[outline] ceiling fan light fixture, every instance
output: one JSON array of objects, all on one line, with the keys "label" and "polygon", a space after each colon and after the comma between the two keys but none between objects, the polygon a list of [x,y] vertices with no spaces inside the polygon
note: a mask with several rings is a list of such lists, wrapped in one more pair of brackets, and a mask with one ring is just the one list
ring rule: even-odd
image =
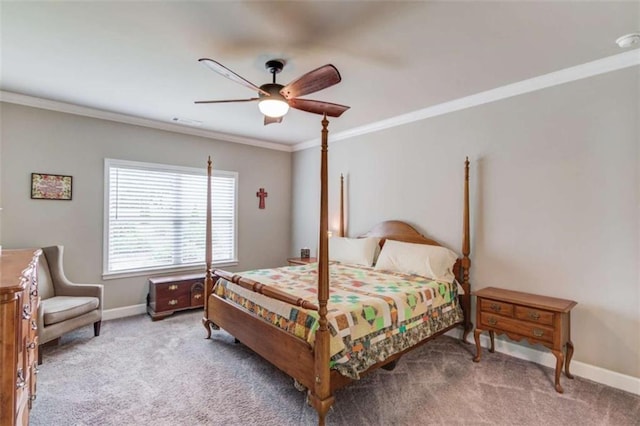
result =
[{"label": "ceiling fan light fixture", "polygon": [[246,99],[235,99],[196,101],[195,104],[212,104],[236,102],[247,102],[258,101],[259,110],[264,116],[264,125],[282,122],[282,118],[292,108],[311,113],[333,117],[338,117],[347,110],[348,106],[308,99],[303,99],[299,97],[333,86],[341,81],[340,75],[335,66],[328,64],[306,73],[285,86],[276,82],[276,75],[281,72],[285,64],[285,60],[269,60],[265,65],[272,75],[272,82],[264,84],[259,87],[240,76],[219,63],[207,58],[202,58],[198,60],[217,73],[250,89],[257,91],[258,97]]},{"label": "ceiling fan light fixture", "polygon": [[619,37],[616,41],[616,45],[617,43],[620,48],[628,48],[640,43],[640,33],[632,33]]},{"label": "ceiling fan light fixture", "polygon": [[266,98],[260,100],[258,104],[259,109],[261,113],[269,117],[278,118],[284,116],[289,111],[289,106],[287,102],[282,99],[278,99]]}]

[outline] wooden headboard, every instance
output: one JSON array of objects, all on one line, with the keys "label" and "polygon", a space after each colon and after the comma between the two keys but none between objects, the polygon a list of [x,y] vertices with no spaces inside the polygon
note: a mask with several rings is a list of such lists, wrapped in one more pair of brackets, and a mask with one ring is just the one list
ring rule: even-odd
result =
[{"label": "wooden headboard", "polygon": [[[437,241],[427,238],[406,222],[395,220],[381,222],[365,234],[361,236],[362,238],[371,237],[381,238],[380,247],[382,248],[384,241],[388,239],[397,241],[420,244],[439,246],[445,247]],[[458,281],[462,283],[464,279],[462,265],[462,258],[458,258],[454,266],[454,273]]]},{"label": "wooden headboard", "polygon": [[410,225],[404,222],[395,220],[385,221],[378,224],[372,229],[361,237],[376,237],[384,240],[389,239],[405,242],[440,246],[442,245],[433,240],[426,238]]}]

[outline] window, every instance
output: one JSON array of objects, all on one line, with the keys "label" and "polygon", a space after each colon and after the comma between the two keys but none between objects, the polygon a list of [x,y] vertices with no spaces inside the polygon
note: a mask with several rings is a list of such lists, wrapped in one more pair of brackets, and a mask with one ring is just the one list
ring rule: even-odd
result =
[{"label": "window", "polygon": [[[206,194],[207,180],[205,167],[201,169],[109,159],[105,159],[105,240],[103,276],[122,276],[167,269],[188,269],[204,265],[205,260]],[[236,231],[236,198],[238,173],[214,170],[212,182],[212,220],[213,262],[217,265],[229,265],[237,262]]]}]

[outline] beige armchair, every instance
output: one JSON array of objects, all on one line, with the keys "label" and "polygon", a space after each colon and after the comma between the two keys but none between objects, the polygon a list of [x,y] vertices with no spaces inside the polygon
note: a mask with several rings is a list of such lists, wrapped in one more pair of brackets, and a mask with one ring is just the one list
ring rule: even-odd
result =
[{"label": "beige armchair", "polygon": [[95,284],[76,284],[69,281],[66,277],[63,270],[63,246],[52,246],[41,249],[45,256],[41,256],[38,267],[38,289],[41,300],[38,310],[38,328],[39,348],[38,363],[42,364],[42,353],[43,345],[58,340],[63,334],[89,324],[94,323],[94,336],[99,336],[103,309],[103,285]]}]

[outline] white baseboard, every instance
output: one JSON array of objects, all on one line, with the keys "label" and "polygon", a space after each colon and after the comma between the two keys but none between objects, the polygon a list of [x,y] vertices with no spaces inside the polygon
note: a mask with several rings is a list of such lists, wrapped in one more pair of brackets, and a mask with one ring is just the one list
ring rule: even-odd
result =
[{"label": "white baseboard", "polygon": [[[570,369],[572,374],[609,386],[635,394],[640,396],[640,378],[629,376],[578,361],[572,360]],[[556,362],[556,358],[551,352],[538,350],[500,339],[495,339],[495,350],[504,354],[529,361],[555,369]],[[488,335],[484,334],[480,336],[481,344],[484,348],[488,348],[490,343]],[[445,334],[456,338],[460,338],[461,331],[457,330],[452,330]],[[469,343],[475,344],[472,334],[468,338]]]},{"label": "white baseboard", "polygon": [[146,313],[146,304],[140,304],[138,305],[133,305],[119,308],[107,309],[103,311],[102,320],[109,320],[137,315]]},{"label": "white baseboard", "polygon": [[[609,386],[635,394],[640,396],[640,378],[633,377],[595,366],[578,361],[572,360],[571,365],[571,372],[575,375]],[[495,347],[496,351],[521,359],[529,361],[555,369],[556,359],[550,352],[545,352],[513,343],[502,339],[495,339]],[[125,307],[103,310],[103,320],[109,320],[142,314],[146,313],[146,304],[138,304]],[[484,334],[480,336],[481,340],[481,345],[485,348],[489,348],[489,337]],[[460,338],[461,330],[452,330],[446,333],[450,337]],[[472,334],[468,338],[469,343],[474,344]]]}]

